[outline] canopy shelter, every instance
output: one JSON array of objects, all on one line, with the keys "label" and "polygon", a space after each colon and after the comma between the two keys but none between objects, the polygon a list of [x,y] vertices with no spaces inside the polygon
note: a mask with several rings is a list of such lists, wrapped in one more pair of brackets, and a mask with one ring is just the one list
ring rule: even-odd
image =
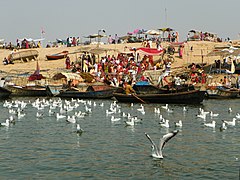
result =
[{"label": "canopy shelter", "polygon": [[104,34],[91,34],[93,35],[89,35],[84,38],[89,38],[90,44],[93,38],[94,40],[95,38],[95,42],[97,37],[98,38],[100,39],[104,37],[108,37]]},{"label": "canopy shelter", "polygon": [[154,30],[149,30],[145,32],[145,34],[152,35],[160,35],[162,33],[160,31]]},{"label": "canopy shelter", "polygon": [[226,56],[230,53],[229,52],[220,50],[218,49],[214,49],[214,50],[208,53],[207,56]]},{"label": "canopy shelter", "polygon": [[165,28],[162,28],[158,29],[162,34],[162,39],[161,37],[162,41],[169,41],[169,38],[167,37],[165,37],[166,32],[169,34],[175,30],[169,27]]},{"label": "canopy shelter", "polygon": [[155,56],[160,55],[164,53],[164,49],[160,49],[160,50],[156,48],[138,48],[137,47],[136,52],[143,55],[150,55]]},{"label": "canopy shelter", "polygon": [[93,48],[89,50],[90,53],[98,55],[101,54],[105,53],[106,55],[108,51],[117,51],[117,49],[104,48],[100,47],[95,47],[97,48]]},{"label": "canopy shelter", "polygon": [[169,32],[174,31],[174,29],[167,27],[169,28],[163,28],[157,29],[160,31],[165,32]]},{"label": "canopy shelter", "polygon": [[107,52],[112,51],[118,51],[117,49],[105,48],[101,47],[97,47],[93,48],[88,46],[84,47],[84,46],[71,53],[68,54],[74,54],[84,52],[93,53],[91,54],[99,55],[105,53],[107,54]]},{"label": "canopy shelter", "polygon": [[205,31],[207,32],[203,32],[198,30],[195,30],[193,29],[189,31],[188,34],[189,38],[188,36],[188,40],[194,41],[199,40],[209,41],[216,42],[221,42],[221,41],[220,37],[219,39],[216,33],[209,32]]},{"label": "canopy shelter", "polygon": [[75,80],[82,82],[85,80],[80,76],[80,74],[75,73],[71,73],[61,72],[63,73],[59,73],[53,76],[52,79],[54,80],[58,80],[64,78],[65,78],[68,80],[66,81]]},{"label": "canopy shelter", "polygon": [[222,49],[215,49],[206,55],[209,56],[220,56],[224,57],[229,56],[238,56],[240,53],[240,49],[229,47],[231,48],[225,49],[220,50]]},{"label": "canopy shelter", "polygon": [[200,35],[201,31],[196,30],[192,29],[188,31],[188,39],[186,40],[191,41],[197,41],[201,39]]},{"label": "canopy shelter", "polygon": [[136,29],[132,32],[129,32],[126,34],[131,35],[143,34],[147,31],[143,29]]},{"label": "canopy shelter", "polygon": [[45,38],[34,39],[30,38],[22,38],[17,40],[22,41],[24,41],[25,40],[29,42],[37,42],[45,40]]}]

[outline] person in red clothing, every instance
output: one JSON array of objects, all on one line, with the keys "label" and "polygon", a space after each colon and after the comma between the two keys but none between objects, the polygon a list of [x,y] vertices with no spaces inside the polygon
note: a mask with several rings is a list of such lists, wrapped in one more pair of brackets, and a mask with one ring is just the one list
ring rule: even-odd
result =
[{"label": "person in red clothing", "polygon": [[70,69],[71,65],[70,57],[68,56],[67,55],[65,63],[66,65],[66,69]]}]

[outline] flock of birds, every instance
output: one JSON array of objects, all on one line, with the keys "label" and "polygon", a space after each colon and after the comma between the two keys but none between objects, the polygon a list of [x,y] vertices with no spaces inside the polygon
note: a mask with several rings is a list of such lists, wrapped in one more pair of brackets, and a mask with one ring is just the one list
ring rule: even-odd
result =
[{"label": "flock of birds", "polygon": [[[20,119],[26,117],[26,108],[29,106],[36,109],[36,119],[44,118],[47,112],[49,117],[50,116],[54,117],[58,120],[62,119],[67,122],[75,125],[75,132],[80,136],[84,131],[80,125],[80,120],[92,113],[95,108],[102,107],[102,111],[106,111],[105,112],[106,117],[110,117],[110,121],[113,123],[123,120],[126,126],[134,126],[139,123],[142,123],[144,118],[145,113],[145,109],[144,105],[140,104],[135,105],[132,102],[130,106],[138,112],[139,116],[134,116],[126,112],[122,112],[121,106],[115,101],[111,102],[109,107],[102,102],[97,104],[94,100],[71,99],[67,100],[68,99],[39,99],[39,98],[32,102],[28,101],[29,102],[17,100],[12,101],[4,100],[3,107],[8,109],[9,117],[2,122],[0,124],[1,127],[9,127],[13,125]],[[159,146],[154,143],[149,134],[145,133],[146,137],[150,141],[152,149],[152,157],[162,159],[163,155],[162,151],[166,143],[171,139],[178,134],[179,130],[184,126],[182,120],[179,120],[174,123],[175,130],[168,133],[160,138]],[[216,128],[217,126],[216,120],[220,115],[211,111],[205,111],[201,108],[199,108],[199,113],[195,116],[203,120],[203,126],[210,128]],[[168,104],[158,107],[154,107],[153,112],[159,120],[159,126],[168,129],[173,126],[171,125],[169,120],[163,117],[162,110],[169,114],[173,113],[175,109],[170,109]],[[219,127],[221,131],[223,131],[230,127],[236,126],[237,119],[240,119],[240,115],[238,112],[235,117],[230,121],[222,120],[221,126]],[[188,109],[185,107],[182,108],[183,113],[187,113]],[[212,120],[211,122],[207,122],[208,115]],[[232,113],[232,109],[230,107],[227,112]]]}]

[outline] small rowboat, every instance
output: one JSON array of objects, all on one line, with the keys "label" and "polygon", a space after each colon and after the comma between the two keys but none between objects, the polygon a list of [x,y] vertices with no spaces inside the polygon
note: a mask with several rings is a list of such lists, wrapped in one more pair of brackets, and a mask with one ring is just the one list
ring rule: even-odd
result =
[{"label": "small rowboat", "polygon": [[40,96],[47,96],[47,91],[45,86],[37,86],[39,85],[31,86],[23,86],[11,85],[7,85],[6,88],[8,90],[13,94],[10,95],[17,96],[33,96],[31,97],[35,96],[37,97]]},{"label": "small rowboat", "polygon": [[62,51],[62,52],[54,54],[48,55],[46,55],[47,60],[56,60],[66,58],[68,54],[68,51]]},{"label": "small rowboat", "polygon": [[220,99],[237,98],[238,96],[240,91],[238,89],[234,88],[227,88],[223,86],[208,86],[207,91],[207,98],[214,99]]}]

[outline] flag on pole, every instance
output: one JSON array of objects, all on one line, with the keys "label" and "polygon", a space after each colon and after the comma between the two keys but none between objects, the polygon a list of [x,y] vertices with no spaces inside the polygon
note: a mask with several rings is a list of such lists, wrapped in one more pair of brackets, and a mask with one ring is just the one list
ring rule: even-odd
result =
[{"label": "flag on pole", "polygon": [[41,29],[41,33],[42,35],[45,34],[45,31],[42,27]]}]

